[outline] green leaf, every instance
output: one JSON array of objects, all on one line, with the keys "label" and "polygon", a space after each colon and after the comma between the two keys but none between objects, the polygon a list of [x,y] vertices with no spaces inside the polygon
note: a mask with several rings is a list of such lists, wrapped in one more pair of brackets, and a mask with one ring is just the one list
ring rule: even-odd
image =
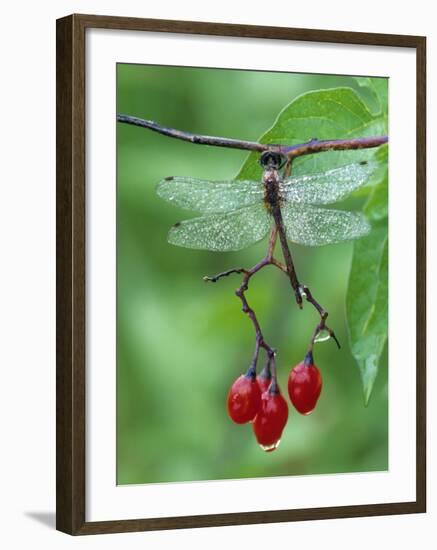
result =
[{"label": "green leaf", "polygon": [[364,212],[368,219],[376,221],[386,219],[388,215],[388,179],[386,176],[379,185],[374,188],[364,208]]},{"label": "green leaf", "polygon": [[373,99],[376,103],[377,109],[377,113],[383,115],[387,120],[388,104],[388,79],[380,77],[381,78],[356,77],[356,81],[361,87],[366,88],[373,97]]},{"label": "green leaf", "polygon": [[375,156],[381,164],[381,168],[374,177],[375,183],[363,210],[366,215],[373,225],[371,233],[366,237],[354,242],[353,256],[346,302],[346,309],[351,347],[352,353],[358,364],[362,380],[365,406],[368,404],[378,371],[380,359],[386,343],[388,334],[388,172],[387,164],[388,154],[388,146],[380,147]]},{"label": "green leaf", "polygon": [[387,227],[384,223],[382,227],[375,227],[368,236],[354,243],[354,251],[346,303],[346,307],[352,352],[359,366],[363,385],[365,405],[367,405],[371,394],[378,370],[379,361],[387,339],[388,323],[388,240]]},{"label": "green leaf", "polygon": [[[351,88],[332,88],[334,89],[312,91],[299,96],[281,111],[271,129],[261,136],[259,142],[292,145],[305,142],[315,138],[320,139],[342,139],[375,135],[383,135],[386,130],[386,122],[383,116],[373,114],[355,91]],[[372,149],[351,151],[333,151],[304,156],[295,160],[293,164],[293,174],[313,173],[327,170],[345,164],[372,158],[376,152]],[[259,153],[252,153],[248,157],[236,179],[260,179],[262,171],[258,161]]]}]

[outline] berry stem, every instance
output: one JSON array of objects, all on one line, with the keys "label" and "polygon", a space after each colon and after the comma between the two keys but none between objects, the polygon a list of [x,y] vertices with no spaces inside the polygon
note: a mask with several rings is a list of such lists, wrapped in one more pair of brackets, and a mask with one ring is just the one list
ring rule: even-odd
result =
[{"label": "berry stem", "polygon": [[243,273],[247,274],[247,270],[243,268],[233,268],[228,270],[227,270],[218,274],[214,276],[204,276],[203,279],[206,282],[213,282],[213,283],[217,282],[220,278],[230,276],[228,275],[236,273],[238,274]]},{"label": "berry stem", "polygon": [[265,379],[270,379],[272,378],[271,365],[272,358],[268,357],[264,367],[260,373],[260,377],[267,378]]},{"label": "berry stem", "polygon": [[313,354],[312,350],[309,350],[306,354],[304,360],[304,364],[307,366],[315,363],[314,362]]},{"label": "berry stem", "polygon": [[277,229],[275,226],[271,231],[266,255],[261,261],[256,264],[250,269],[240,268],[230,269],[209,277],[204,277],[204,281],[209,282],[216,282],[220,279],[234,273],[243,274],[243,278],[242,283],[239,288],[235,291],[236,296],[241,300],[242,306],[242,310],[251,320],[255,330],[255,349],[251,365],[256,368],[259,355],[260,348],[264,349],[270,362],[275,357],[275,350],[267,344],[262,333],[260,325],[254,310],[250,307],[245,294],[249,287],[249,282],[252,276],[263,268],[268,265],[274,265],[283,271],[287,271],[286,267],[272,257],[277,237]]},{"label": "berry stem", "polygon": [[251,365],[248,369],[245,374],[245,376],[249,378],[254,379],[256,378],[256,369],[254,365],[252,363]]},{"label": "berry stem", "polygon": [[252,367],[255,371],[256,373],[257,364],[259,355],[260,347],[260,343],[258,339],[256,339],[255,345],[255,349],[251,365],[252,365]]},{"label": "berry stem", "polygon": [[271,376],[271,383],[270,387],[272,388],[272,393],[278,393],[277,376],[276,363],[275,356],[272,356],[269,360]]},{"label": "berry stem", "polygon": [[317,310],[320,316],[320,322],[317,324],[312,336],[308,350],[308,352],[312,352],[315,341],[318,335],[322,330],[326,330],[333,339],[340,350],[341,346],[333,330],[326,324],[326,320],[328,316],[328,312],[316,301],[308,287],[304,285],[301,285],[300,290],[301,295]]}]

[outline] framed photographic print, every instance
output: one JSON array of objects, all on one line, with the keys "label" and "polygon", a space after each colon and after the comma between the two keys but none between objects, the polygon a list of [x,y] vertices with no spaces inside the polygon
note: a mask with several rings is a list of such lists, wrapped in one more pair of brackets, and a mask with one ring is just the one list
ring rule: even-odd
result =
[{"label": "framed photographic print", "polygon": [[425,37],[81,15],[73,15],[57,20],[57,529],[73,535],[425,512],[426,507],[425,384],[425,214],[426,188]]}]

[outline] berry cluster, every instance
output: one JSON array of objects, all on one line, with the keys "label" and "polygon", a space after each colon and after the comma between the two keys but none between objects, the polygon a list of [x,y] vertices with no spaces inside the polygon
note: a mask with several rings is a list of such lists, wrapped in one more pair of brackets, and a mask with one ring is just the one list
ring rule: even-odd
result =
[{"label": "berry cluster", "polygon": [[[257,441],[261,448],[268,452],[275,450],[278,446],[284,429],[288,419],[288,405],[281,393],[276,377],[274,357],[270,357],[262,372],[257,376],[255,366],[250,366],[246,373],[238,377],[230,388],[227,399],[227,409],[230,417],[237,425],[252,422],[253,431]],[[321,392],[322,384],[321,374],[314,363],[312,351],[309,351],[302,362],[295,366],[290,372],[288,380],[288,392],[291,402],[299,413],[306,415],[310,414],[314,409]]]}]

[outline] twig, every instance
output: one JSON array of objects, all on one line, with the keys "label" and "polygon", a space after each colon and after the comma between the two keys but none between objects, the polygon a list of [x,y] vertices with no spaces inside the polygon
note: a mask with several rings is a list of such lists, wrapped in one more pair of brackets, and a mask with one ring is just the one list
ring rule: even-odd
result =
[{"label": "twig", "polygon": [[274,363],[275,349],[267,344],[262,333],[259,322],[254,311],[250,306],[248,302],[245,294],[248,289],[250,280],[252,276],[263,268],[268,265],[274,265],[286,271],[285,266],[273,259],[273,253],[276,242],[277,234],[277,229],[275,226],[271,231],[266,256],[259,262],[249,270],[243,268],[231,269],[210,277],[203,277],[206,282],[216,282],[221,278],[229,275],[233,273],[244,273],[242,283],[235,293],[242,303],[242,310],[251,320],[255,330],[255,350],[251,366],[256,370],[257,363],[259,355],[260,347],[266,351],[268,357],[268,361],[273,364],[272,375],[276,377],[276,369]]},{"label": "twig", "polygon": [[301,156],[311,154],[333,150],[352,150],[378,147],[388,142],[388,136],[384,135],[385,136],[375,136],[342,140],[321,140],[313,139],[306,143],[283,148],[282,151],[285,154],[291,159]]},{"label": "twig", "polygon": [[116,121],[128,124],[143,127],[164,135],[196,144],[208,145],[224,147],[247,150],[262,152],[270,149],[270,147],[256,142],[211,136],[195,134],[161,126],[156,122],[118,113]]},{"label": "twig", "polygon": [[206,282],[211,282],[215,283],[216,282],[223,277],[226,277],[230,275],[235,273],[238,274],[243,273],[247,273],[247,270],[243,268],[233,268],[226,271],[219,273],[214,276],[204,276],[203,279]]},{"label": "twig", "polygon": [[350,150],[377,147],[388,142],[388,136],[376,136],[361,138],[353,138],[345,140],[321,140],[313,139],[306,143],[290,146],[275,144],[262,144],[257,142],[196,134],[166,127],[152,121],[124,114],[117,114],[117,121],[123,123],[145,128],[170,137],[190,142],[190,143],[239,149],[259,152],[270,151],[284,154],[292,159],[299,156],[331,150]]},{"label": "twig", "polygon": [[334,332],[331,328],[326,325],[326,320],[328,316],[328,312],[316,301],[308,287],[303,284],[300,288],[301,294],[306,300],[308,302],[312,304],[318,312],[320,316],[320,322],[317,324],[310,342],[309,351],[313,352],[312,351],[315,341],[318,335],[321,331],[326,330],[328,333],[334,340],[340,350],[341,346]]}]

